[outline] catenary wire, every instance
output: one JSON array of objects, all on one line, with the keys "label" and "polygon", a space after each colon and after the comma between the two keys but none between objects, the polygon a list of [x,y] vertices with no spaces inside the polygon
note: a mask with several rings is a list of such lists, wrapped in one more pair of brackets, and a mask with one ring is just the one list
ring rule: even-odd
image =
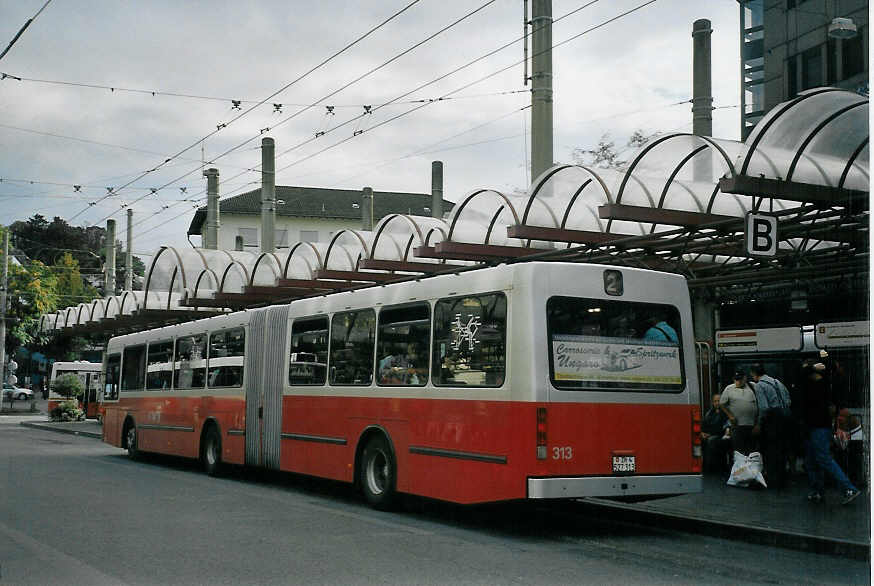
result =
[{"label": "catenary wire", "polygon": [[[162,167],[162,166],[206,140],[254,110],[308,76],[359,43],[384,26],[422,0],[412,0],[411,2],[371,29],[328,57],[264,99],[246,109],[226,123],[219,124],[215,130],[209,133],[165,160],[119,188],[119,190],[123,189]],[[88,206],[70,218],[70,222],[92,207]]]}]

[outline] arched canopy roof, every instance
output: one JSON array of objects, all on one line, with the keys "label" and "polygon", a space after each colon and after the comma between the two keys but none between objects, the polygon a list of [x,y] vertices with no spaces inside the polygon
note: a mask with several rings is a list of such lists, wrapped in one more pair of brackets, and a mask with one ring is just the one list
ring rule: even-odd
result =
[{"label": "arched canopy roof", "polygon": [[776,106],[758,123],[748,138],[737,160],[738,174],[792,182],[863,191],[869,191],[869,118],[867,97],[845,90],[834,88],[817,88],[803,92],[793,99]]}]

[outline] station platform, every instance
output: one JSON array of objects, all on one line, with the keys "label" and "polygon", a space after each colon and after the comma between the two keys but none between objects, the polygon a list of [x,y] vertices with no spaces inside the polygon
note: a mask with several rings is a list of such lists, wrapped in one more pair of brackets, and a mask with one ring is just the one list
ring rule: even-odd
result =
[{"label": "station platform", "polygon": [[[805,474],[795,474],[784,489],[742,488],[727,486],[724,479],[717,475],[704,475],[703,492],[636,503],[619,502],[605,499],[586,499],[582,504],[597,510],[597,514],[631,522],[647,522],[664,528],[834,555],[841,555],[858,559],[870,559],[871,531],[871,496],[868,487],[858,487],[864,492],[849,505],[841,505],[841,495],[836,487],[827,487],[825,503],[815,504],[807,502],[808,487]],[[28,427],[95,438],[102,438],[102,426],[95,421],[56,423],[30,418],[20,424]]]}]

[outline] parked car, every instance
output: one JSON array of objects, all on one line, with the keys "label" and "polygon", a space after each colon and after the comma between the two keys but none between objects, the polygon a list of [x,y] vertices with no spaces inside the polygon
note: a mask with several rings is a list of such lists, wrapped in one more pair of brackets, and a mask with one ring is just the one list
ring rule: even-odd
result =
[{"label": "parked car", "polygon": [[9,383],[3,383],[3,400],[29,400],[33,398],[33,392],[29,389],[18,387]]}]

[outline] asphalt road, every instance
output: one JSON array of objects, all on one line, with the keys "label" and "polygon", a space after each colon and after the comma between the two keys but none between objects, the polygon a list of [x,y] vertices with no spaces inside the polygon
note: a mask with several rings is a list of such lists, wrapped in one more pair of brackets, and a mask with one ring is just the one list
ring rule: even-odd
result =
[{"label": "asphalt road", "polygon": [[17,417],[0,418],[0,584],[673,584],[870,584],[868,563],[660,530],[616,522],[571,503],[547,506],[511,505],[460,507],[418,499],[406,499],[402,512],[384,513],[370,510],[348,486],[289,475],[268,475],[238,470],[218,480],[203,475],[193,463],[160,457],[130,462],[121,451],[91,439],[20,427]]}]

